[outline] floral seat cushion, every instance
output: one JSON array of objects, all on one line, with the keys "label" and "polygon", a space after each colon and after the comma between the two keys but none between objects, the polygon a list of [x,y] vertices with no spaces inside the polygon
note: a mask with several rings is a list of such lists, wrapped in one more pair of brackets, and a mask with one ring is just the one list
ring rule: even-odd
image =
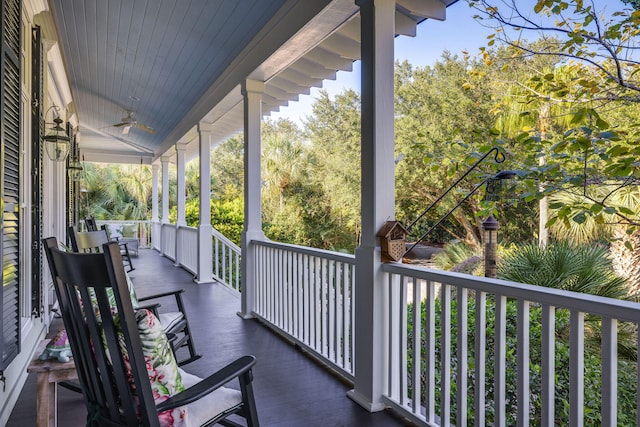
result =
[{"label": "floral seat cushion", "polygon": [[[149,309],[136,310],[136,319],[149,379],[155,402],[157,404],[184,390],[182,377],[167,338],[159,321]],[[159,413],[160,422],[162,426],[186,426],[187,411],[185,407]],[[124,341],[120,344],[124,347]]]},{"label": "floral seat cushion", "polygon": [[[163,328],[159,321],[149,309],[136,310],[136,320],[140,336],[149,379],[155,402],[157,404],[167,399],[171,396],[199,382],[201,378],[179,369]],[[221,387],[208,395],[188,405],[159,413],[160,425],[164,427],[192,427],[201,426],[221,413],[242,403],[242,396],[239,390]]]}]

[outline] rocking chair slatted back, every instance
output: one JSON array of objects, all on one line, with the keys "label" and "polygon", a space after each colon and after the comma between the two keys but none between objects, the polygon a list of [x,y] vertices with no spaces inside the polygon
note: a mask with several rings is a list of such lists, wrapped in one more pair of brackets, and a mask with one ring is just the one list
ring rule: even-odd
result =
[{"label": "rocking chair slatted back", "polygon": [[[128,297],[128,291],[122,258],[118,244],[114,242],[103,246],[104,254],[68,253],[58,250],[55,238],[45,239],[45,245],[51,271],[55,278],[55,286],[77,369],[81,381],[89,415],[87,425],[111,425],[139,425],[142,419],[144,425],[158,425],[157,413],[153,398],[131,301]],[[128,350],[129,369],[121,352],[120,333],[124,337]],[[115,289],[113,293],[119,315],[112,311],[107,291],[110,287]],[[132,387],[128,380],[130,369],[136,392],[134,397]],[[92,309],[82,301],[93,301]],[[99,372],[92,368],[97,364]]]}]

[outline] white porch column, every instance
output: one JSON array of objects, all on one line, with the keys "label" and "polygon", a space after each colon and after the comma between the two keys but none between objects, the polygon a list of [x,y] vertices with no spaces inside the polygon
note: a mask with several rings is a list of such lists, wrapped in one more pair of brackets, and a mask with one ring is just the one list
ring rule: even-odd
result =
[{"label": "white porch column", "polygon": [[176,194],[176,209],[177,207],[176,224],[175,251],[175,261],[174,265],[178,266],[182,265],[182,261],[183,251],[182,251],[180,234],[181,234],[180,228],[186,226],[185,201],[186,201],[185,168],[185,162],[186,145],[181,143],[175,143],[176,157],[176,173],[177,177]]},{"label": "white porch column", "polygon": [[242,92],[244,99],[244,227],[241,237],[241,247],[242,251],[241,266],[242,281],[241,308],[240,316],[244,318],[252,318],[254,309],[256,281],[255,272],[255,249],[251,244],[252,240],[264,240],[264,234],[262,229],[261,198],[261,101],[264,90],[264,81],[245,80],[242,85]]},{"label": "white porch column", "polygon": [[163,157],[161,157],[162,177],[162,214],[161,221],[164,225],[169,223],[169,168],[170,158],[166,156]]},{"label": "white porch column", "polygon": [[362,238],[360,246],[356,249],[355,308],[355,370],[354,389],[348,392],[348,396],[371,412],[384,409],[382,398],[385,382],[383,342],[386,332],[383,320],[384,305],[383,282],[384,277],[381,267],[381,255],[376,236],[377,232],[386,220],[394,219],[395,214],[394,177],[394,31],[395,0],[358,0],[361,18],[362,96],[361,193]]},{"label": "white porch column", "polygon": [[155,231],[159,228],[155,227],[159,220],[159,207],[158,192],[159,164],[152,164],[152,209],[151,226],[152,248],[159,248],[160,242],[160,238]]},{"label": "white porch column", "polygon": [[159,222],[159,214],[158,207],[159,209],[158,190],[158,185],[159,165],[153,163],[152,168],[152,219],[151,217],[152,222]]},{"label": "white porch column", "polygon": [[[162,213],[161,224],[169,224],[169,168],[170,158],[166,156],[161,157],[162,177]],[[166,244],[165,240],[162,235],[163,231],[161,226],[160,228],[161,232],[161,239],[160,254],[162,255],[166,254]]]},{"label": "white porch column", "polygon": [[199,197],[200,201],[199,210],[198,241],[198,255],[197,276],[193,279],[197,283],[209,283],[213,282],[212,258],[213,253],[212,246],[212,227],[210,223],[210,195],[211,187],[210,166],[211,134],[212,126],[210,123],[198,122],[199,146],[199,157],[200,161],[199,170]]},{"label": "white porch column", "polygon": [[180,143],[175,144],[176,156],[177,182],[176,194],[177,196],[177,210],[176,225],[177,227],[186,226],[185,203],[186,198],[185,181],[185,166],[186,162],[185,158],[186,148],[186,144]]}]

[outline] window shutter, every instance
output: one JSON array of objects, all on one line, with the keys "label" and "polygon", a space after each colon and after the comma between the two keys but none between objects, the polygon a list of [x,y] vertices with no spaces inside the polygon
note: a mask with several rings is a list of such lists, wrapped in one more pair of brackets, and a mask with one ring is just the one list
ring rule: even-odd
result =
[{"label": "window shutter", "polygon": [[2,0],[1,20],[2,24],[2,42],[1,51],[2,59],[0,71],[0,90],[1,108],[0,115],[0,191],[2,198],[2,219],[1,228],[2,244],[0,248],[3,265],[2,274],[2,289],[0,294],[2,299],[2,312],[0,316],[0,330],[2,334],[0,345],[2,352],[0,363],[0,370],[4,370],[20,351],[19,302],[19,195],[20,187],[19,183],[20,171],[19,157],[21,101],[20,70],[20,51],[21,47],[20,30],[21,4],[20,0]]},{"label": "window shutter", "polygon": [[31,248],[31,307],[33,316],[40,317],[44,310],[43,287],[43,280],[42,275],[43,265],[41,244],[43,223],[42,204],[43,181],[42,176],[42,157],[43,153],[42,140],[44,129],[42,94],[43,90],[43,55],[41,30],[39,26],[35,26],[32,30],[32,67],[31,86],[32,90],[31,103],[31,120],[32,126],[31,135],[32,145],[31,168],[32,172],[31,203],[31,233],[32,237]]}]

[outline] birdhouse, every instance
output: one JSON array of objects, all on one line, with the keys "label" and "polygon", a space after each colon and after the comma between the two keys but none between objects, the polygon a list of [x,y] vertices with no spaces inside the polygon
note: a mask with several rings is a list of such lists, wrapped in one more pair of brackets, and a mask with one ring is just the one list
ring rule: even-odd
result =
[{"label": "birdhouse", "polygon": [[402,224],[396,221],[387,221],[377,233],[377,237],[379,237],[382,256],[382,261],[387,262],[400,260],[406,251],[406,237],[408,232]]}]

